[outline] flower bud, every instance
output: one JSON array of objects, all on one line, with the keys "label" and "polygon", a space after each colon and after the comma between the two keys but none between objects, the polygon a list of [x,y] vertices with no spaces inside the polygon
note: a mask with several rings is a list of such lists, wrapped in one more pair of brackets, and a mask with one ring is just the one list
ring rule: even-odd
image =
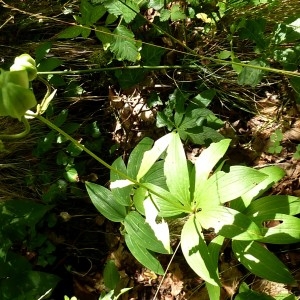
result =
[{"label": "flower bud", "polygon": [[11,66],[10,71],[14,71],[25,70],[27,71],[29,81],[30,81],[34,80],[37,76],[37,72],[36,63],[34,59],[28,54],[23,54],[15,58],[14,62],[15,63]]}]

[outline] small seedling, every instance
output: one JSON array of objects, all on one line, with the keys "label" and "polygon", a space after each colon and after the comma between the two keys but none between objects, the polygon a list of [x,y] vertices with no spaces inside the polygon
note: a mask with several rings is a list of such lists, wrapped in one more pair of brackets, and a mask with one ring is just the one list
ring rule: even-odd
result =
[{"label": "small seedling", "polygon": [[270,145],[267,151],[268,153],[275,154],[279,154],[282,150],[283,148],[280,144],[283,139],[283,134],[281,130],[280,129],[276,129],[274,133],[271,134],[270,139]]}]

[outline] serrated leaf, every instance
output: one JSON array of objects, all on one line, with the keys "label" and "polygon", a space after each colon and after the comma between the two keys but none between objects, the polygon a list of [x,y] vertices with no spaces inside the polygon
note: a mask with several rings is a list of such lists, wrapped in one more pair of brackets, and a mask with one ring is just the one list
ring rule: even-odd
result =
[{"label": "serrated leaf", "polygon": [[187,17],[186,16],[183,10],[180,6],[181,5],[175,4],[174,3],[171,7],[171,20],[172,22],[176,21],[183,20]]},{"label": "serrated leaf", "polygon": [[123,25],[119,25],[114,31],[114,35],[113,39],[111,43],[111,51],[115,54],[117,59],[120,60],[128,60],[135,63],[138,58],[139,53],[134,39],[134,35],[133,32],[128,29],[124,26]]},{"label": "serrated leaf", "polygon": [[254,241],[250,242],[246,241],[242,241],[232,240],[232,248],[237,258],[249,271],[258,276],[271,281],[279,282],[289,284],[294,282],[294,279],[287,268],[273,253],[268,250],[262,245]]},{"label": "serrated leaf", "polygon": [[164,274],[164,271],[160,263],[154,256],[152,252],[143,247],[134,240],[130,235],[126,234],[125,235],[125,241],[128,248],[135,258],[143,265],[150,270],[157,274],[162,275]]},{"label": "serrated leaf", "polygon": [[153,230],[150,226],[146,221],[138,212],[132,211],[125,217],[124,224],[125,229],[129,236],[138,244],[142,247],[155,252],[166,254],[171,253],[167,250],[166,250],[162,242],[157,239]]},{"label": "serrated leaf", "polygon": [[207,207],[196,214],[196,217],[202,227],[206,229],[213,228],[216,234],[223,236],[223,237],[240,240],[254,240],[261,239],[262,237],[261,231],[257,224],[245,215],[239,212],[229,208],[222,206],[208,208]]},{"label": "serrated leaf", "polygon": [[170,241],[170,237],[168,223],[167,223],[163,220],[162,219],[160,223],[155,222],[158,215],[158,210],[149,196],[148,198],[146,198],[143,204],[144,206],[146,221],[151,227],[152,228],[157,239],[162,242],[164,248],[168,251],[166,252],[171,253]]},{"label": "serrated leaf", "polygon": [[208,178],[209,175],[217,163],[225,154],[228,148],[231,141],[230,139],[224,139],[217,143],[213,143],[206,149],[201,152],[200,156],[196,159],[195,166],[195,184],[194,201],[198,201],[199,197],[201,194],[203,185]]},{"label": "serrated leaf", "polygon": [[87,191],[92,202],[98,211],[104,216],[108,219],[114,222],[122,222],[125,218],[126,214],[126,210],[124,206],[120,205],[114,198],[113,195],[110,190],[107,189],[102,186],[89,182],[85,183]]},{"label": "serrated leaf", "polygon": [[218,261],[213,261],[210,253],[204,239],[201,226],[197,219],[192,215],[187,221],[184,225],[182,230],[181,237],[181,246],[183,254],[187,262],[197,275],[207,282],[214,286],[220,285],[220,281],[218,275]]},{"label": "serrated leaf", "polygon": [[186,159],[185,152],[181,141],[178,133],[171,133],[171,139],[168,147],[164,165],[164,171],[166,178],[167,185],[170,192],[175,195],[180,199],[181,203],[187,206],[190,204],[190,189],[189,176]]},{"label": "serrated leaf", "polygon": [[155,10],[159,10],[164,7],[166,1],[167,4],[170,1],[168,0],[169,1],[163,0],[149,0],[148,5],[149,8],[154,8]]},{"label": "serrated leaf", "polygon": [[196,208],[203,208],[210,207],[236,199],[250,190],[265,179],[267,175],[257,170],[248,167],[240,166],[234,166],[230,168],[230,172],[226,173],[222,171],[219,171],[213,174],[203,185],[202,193],[199,191],[197,201],[199,203]]},{"label": "serrated leaf", "polygon": [[156,161],[166,149],[168,146],[172,137],[171,133],[170,133],[166,135],[157,140],[151,150],[146,151],[144,154],[137,176],[137,180],[139,181],[150,169]]},{"label": "serrated leaf", "polygon": [[82,27],[79,25],[76,25],[69,27],[60,32],[57,36],[57,38],[68,39],[78,37],[82,32]]},{"label": "serrated leaf", "polygon": [[97,26],[95,29],[95,34],[98,39],[102,42],[104,50],[105,50],[110,46],[113,41],[114,38],[112,33],[108,28],[101,26]]},{"label": "serrated leaf", "polygon": [[103,0],[103,5],[107,8],[108,12],[116,16],[121,16],[125,19],[123,20],[127,23],[130,23],[134,19],[136,15],[139,11],[139,7],[137,3],[138,2],[127,0],[126,1],[126,5],[121,2],[123,1],[115,0],[105,0],[104,2]]}]

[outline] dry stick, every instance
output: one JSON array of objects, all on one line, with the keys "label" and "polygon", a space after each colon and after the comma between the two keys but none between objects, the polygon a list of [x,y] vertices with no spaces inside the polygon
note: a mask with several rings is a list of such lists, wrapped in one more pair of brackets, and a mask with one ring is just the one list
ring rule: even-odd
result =
[{"label": "dry stick", "polygon": [[161,287],[163,283],[164,278],[165,279],[168,269],[169,269],[172,262],[181,244],[181,242],[180,240],[169,262],[166,269],[164,274],[158,286],[154,296],[153,300],[156,300],[157,296],[158,296],[159,290]]}]

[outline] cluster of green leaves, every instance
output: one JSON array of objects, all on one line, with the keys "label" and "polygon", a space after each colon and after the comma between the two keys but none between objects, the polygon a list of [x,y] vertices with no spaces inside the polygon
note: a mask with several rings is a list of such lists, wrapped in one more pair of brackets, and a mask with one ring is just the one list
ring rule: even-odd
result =
[{"label": "cluster of green leaves", "polygon": [[[220,281],[218,271],[218,258],[225,238],[232,240],[232,250],[239,261],[251,272],[268,280],[292,284],[294,280],[285,265],[260,243],[288,244],[298,242],[300,238],[299,232],[300,220],[293,216],[299,213],[299,198],[290,196],[269,196],[261,197],[263,193],[284,176],[284,170],[274,166],[257,170],[242,166],[234,166],[222,172],[222,159],[231,141],[224,139],[211,145],[203,151],[193,164],[185,159],[185,152],[178,133],[172,132],[162,137],[154,143],[148,138],[143,139],[132,152],[126,165],[120,156],[112,165],[110,190],[94,183],[86,182],[86,187],[91,200],[100,213],[112,221],[122,223],[124,228],[123,232],[126,244],[136,259],[148,268],[161,275],[164,271],[154,253],[171,254],[172,250],[170,246],[170,235],[167,220],[187,216],[181,232],[181,246],[185,259],[194,271],[206,281],[210,299],[220,299]],[[215,231],[216,237],[207,244],[204,235],[206,229]],[[278,221],[278,225],[270,228],[265,224],[272,220]],[[216,171],[210,175],[217,163]]]},{"label": "cluster of green leaves", "polygon": [[274,154],[274,153],[278,154],[282,151],[283,147],[280,144],[283,138],[283,134],[281,130],[280,129],[276,129],[274,133],[271,134],[270,139],[270,144],[268,148],[268,152]]},{"label": "cluster of green leaves", "polygon": [[157,121],[156,125],[158,128],[166,126],[169,131],[176,129],[178,132],[182,140],[201,145],[219,141],[224,137],[216,131],[223,126],[223,122],[219,118],[215,116],[213,112],[207,108],[216,94],[216,90],[206,90],[193,97],[192,96],[177,89],[168,97],[170,98],[166,102],[166,107],[157,113]]},{"label": "cluster of green leaves", "polygon": [[0,298],[4,300],[15,299],[38,299],[58,284],[59,278],[50,274],[33,270],[33,266],[23,254],[33,252],[36,256],[34,264],[43,267],[54,262],[55,258],[53,254],[55,247],[47,238],[45,234],[39,232],[39,228],[42,226],[41,222],[47,222],[47,227],[54,227],[56,220],[50,215],[46,216],[52,206],[37,203],[27,200],[11,200],[0,203],[0,235],[1,239],[0,254]]}]

